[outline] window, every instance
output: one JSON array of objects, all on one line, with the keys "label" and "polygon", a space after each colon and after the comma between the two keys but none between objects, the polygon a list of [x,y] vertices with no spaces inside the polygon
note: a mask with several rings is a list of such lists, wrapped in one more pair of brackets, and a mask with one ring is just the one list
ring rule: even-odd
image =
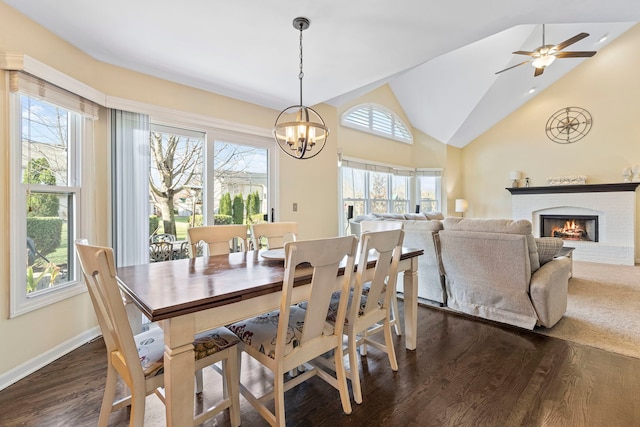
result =
[{"label": "window", "polygon": [[[220,224],[249,224],[263,219],[273,206],[274,163],[271,159],[275,144],[265,133],[256,134],[254,129],[249,129],[250,133],[243,133],[240,125],[235,127],[239,130],[218,129],[214,119],[178,112],[153,109],[153,116],[116,110],[112,111],[113,207],[114,227],[112,231],[118,266],[149,262],[150,241],[155,234],[170,234],[176,249],[187,239],[187,229],[194,226]],[[172,257],[185,257],[186,252],[173,250]],[[226,128],[233,126],[224,122]]]},{"label": "window", "polygon": [[418,204],[420,205],[420,212],[442,212],[441,205],[441,181],[442,171],[439,169],[432,170],[428,169],[418,169],[416,172],[417,184],[416,182]]},{"label": "window", "polygon": [[186,230],[188,226],[202,225],[202,199],[201,194],[203,186],[203,157],[205,141],[205,133],[192,131],[173,127],[152,124],[149,141],[151,158],[149,174],[149,191],[153,217],[163,220],[153,223],[149,233],[158,233],[174,235],[178,240],[186,240]]},{"label": "window", "polygon": [[411,144],[413,143],[413,138],[408,126],[404,123],[400,117],[383,106],[375,104],[360,104],[348,110],[342,115],[341,124],[345,126],[384,137]]},{"label": "window", "polygon": [[[214,143],[213,180],[213,207],[214,221],[208,221],[224,223],[226,216],[231,216],[230,220],[234,223],[250,224],[263,221],[268,208],[269,191],[269,153],[267,149],[259,146],[234,143],[216,139]],[[238,205],[239,211],[235,210]]]},{"label": "window", "polygon": [[90,102],[28,74],[14,71],[10,73],[11,167],[11,186],[12,266],[26,266],[22,268],[13,268],[11,276],[11,316],[13,317],[84,291],[84,287],[80,283],[73,242],[84,231],[81,213],[83,190],[81,147],[86,147],[89,152],[92,144],[93,119],[97,117],[97,108]]},{"label": "window", "polygon": [[353,216],[375,213],[406,213],[411,212],[412,201],[411,194],[413,171],[408,169],[394,168],[388,166],[366,163],[359,161],[343,159],[340,170],[341,178],[341,192],[343,211],[342,217],[347,218],[349,206],[353,206]]}]

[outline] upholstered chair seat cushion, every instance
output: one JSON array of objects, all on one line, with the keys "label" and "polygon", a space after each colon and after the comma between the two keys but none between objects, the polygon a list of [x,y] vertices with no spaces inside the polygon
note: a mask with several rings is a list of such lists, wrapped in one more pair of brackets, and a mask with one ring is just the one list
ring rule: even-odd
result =
[{"label": "upholstered chair seat cushion", "polygon": [[[164,373],[163,365],[164,349],[163,332],[161,328],[156,325],[152,325],[148,330],[134,336],[134,339],[145,376],[150,377]],[[222,350],[238,343],[240,338],[226,328],[222,327],[197,334],[193,343],[195,354],[195,359],[198,360]]]},{"label": "upholstered chair seat cushion", "polygon": [[[245,344],[250,346],[271,358],[275,360],[275,348],[279,317],[280,313],[278,309],[255,317],[243,320],[227,326],[229,330],[236,334]],[[298,305],[292,305],[290,313],[285,350],[285,356],[295,349],[299,344],[304,324],[306,311]],[[325,336],[333,334],[333,327],[327,324],[324,331]]]}]

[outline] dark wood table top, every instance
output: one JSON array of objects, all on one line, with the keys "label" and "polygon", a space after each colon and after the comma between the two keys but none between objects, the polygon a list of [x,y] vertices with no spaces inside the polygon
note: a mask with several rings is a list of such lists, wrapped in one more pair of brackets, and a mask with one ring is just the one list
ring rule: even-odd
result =
[{"label": "dark wood table top", "polygon": [[[159,262],[118,268],[118,277],[121,289],[128,295],[151,321],[156,321],[238,302],[266,294],[281,291],[284,275],[284,263],[280,260],[268,260],[261,257],[257,250],[223,255]],[[424,250],[403,248],[401,259],[413,258],[423,254]],[[301,268],[300,275],[296,277],[296,284],[308,283],[310,275]]]}]

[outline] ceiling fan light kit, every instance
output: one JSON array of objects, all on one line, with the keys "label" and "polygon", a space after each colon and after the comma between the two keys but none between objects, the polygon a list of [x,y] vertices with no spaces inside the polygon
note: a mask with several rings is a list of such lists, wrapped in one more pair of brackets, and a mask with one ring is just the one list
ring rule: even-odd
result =
[{"label": "ceiling fan light kit", "polygon": [[277,116],[273,131],[274,138],[283,152],[296,159],[308,159],[316,156],[324,148],[329,133],[329,129],[320,115],[313,109],[302,104],[303,59],[302,32],[310,27],[310,21],[303,17],[293,19],[293,27],[300,32],[300,55],[299,75],[300,91],[300,100],[299,105],[290,106],[284,110]]},{"label": "ceiling fan light kit", "polygon": [[545,44],[545,23],[542,26],[542,45],[533,51],[516,51],[512,54],[525,55],[530,56],[531,59],[509,67],[495,73],[498,74],[524,64],[529,63],[535,68],[534,77],[541,75],[547,67],[553,63],[558,58],[566,58],[593,57],[597,53],[594,51],[579,51],[569,52],[563,51],[563,49],[589,36],[589,33],[580,33],[556,45],[549,45]]}]

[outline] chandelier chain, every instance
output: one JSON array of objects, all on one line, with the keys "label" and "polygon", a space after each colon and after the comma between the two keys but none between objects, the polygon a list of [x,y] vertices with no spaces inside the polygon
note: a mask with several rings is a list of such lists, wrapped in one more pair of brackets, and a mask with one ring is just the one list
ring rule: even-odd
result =
[{"label": "chandelier chain", "polygon": [[300,60],[300,64],[299,68],[300,70],[299,74],[300,92],[300,106],[302,106],[302,80],[304,76],[303,67],[303,34],[302,36],[303,29],[303,25],[301,22],[300,24],[299,48],[300,51],[299,56]]}]

